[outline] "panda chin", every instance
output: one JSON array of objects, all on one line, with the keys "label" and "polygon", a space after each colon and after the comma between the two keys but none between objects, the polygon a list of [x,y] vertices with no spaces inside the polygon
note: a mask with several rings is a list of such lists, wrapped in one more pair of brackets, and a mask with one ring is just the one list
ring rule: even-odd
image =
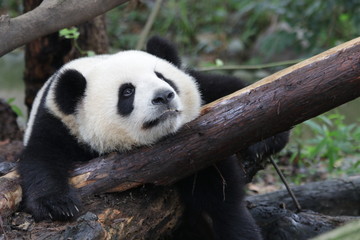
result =
[{"label": "panda chin", "polygon": [[160,125],[166,121],[177,118],[180,114],[181,113],[179,110],[175,109],[168,109],[164,111],[159,117],[149,121],[147,121],[143,124],[142,129],[147,130],[148,130]]}]

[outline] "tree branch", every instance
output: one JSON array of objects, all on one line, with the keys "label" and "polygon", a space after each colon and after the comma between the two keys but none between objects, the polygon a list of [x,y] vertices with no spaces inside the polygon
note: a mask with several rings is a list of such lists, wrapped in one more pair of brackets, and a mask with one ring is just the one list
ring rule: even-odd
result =
[{"label": "tree branch", "polygon": [[63,28],[79,24],[102,14],[118,5],[123,4],[129,0],[104,0],[100,1],[94,0],[85,0],[81,1],[73,0],[68,0],[64,1],[60,0],[45,0],[40,6],[33,10],[15,18],[10,18],[6,15],[0,16],[0,56],[1,56],[20,46],[29,42],[37,38],[57,31]]}]

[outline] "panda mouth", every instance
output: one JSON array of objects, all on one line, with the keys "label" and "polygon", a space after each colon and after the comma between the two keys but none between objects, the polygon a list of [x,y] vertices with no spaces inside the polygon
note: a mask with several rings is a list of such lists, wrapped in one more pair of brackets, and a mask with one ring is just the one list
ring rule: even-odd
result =
[{"label": "panda mouth", "polygon": [[154,127],[165,121],[170,118],[174,118],[178,116],[180,113],[180,111],[176,109],[168,109],[164,111],[158,118],[148,121],[143,124],[142,128],[146,130]]}]

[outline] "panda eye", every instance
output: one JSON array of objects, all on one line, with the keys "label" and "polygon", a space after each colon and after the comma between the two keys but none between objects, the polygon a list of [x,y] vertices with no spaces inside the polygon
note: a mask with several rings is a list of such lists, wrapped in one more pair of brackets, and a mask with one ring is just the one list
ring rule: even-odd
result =
[{"label": "panda eye", "polygon": [[130,97],[134,92],[135,91],[134,87],[130,86],[125,88],[124,88],[122,92],[122,96],[126,97]]}]

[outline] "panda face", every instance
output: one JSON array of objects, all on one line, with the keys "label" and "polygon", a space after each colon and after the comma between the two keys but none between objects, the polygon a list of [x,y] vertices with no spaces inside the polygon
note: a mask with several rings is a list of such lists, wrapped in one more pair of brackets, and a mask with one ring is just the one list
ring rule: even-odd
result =
[{"label": "panda face", "polygon": [[80,72],[86,80],[86,88],[82,97],[77,103],[75,112],[71,114],[65,114],[59,103],[53,95],[58,84],[54,83],[48,97],[47,106],[54,114],[60,118],[74,136],[81,142],[90,145],[93,150],[102,153],[116,150],[121,151],[128,150],[136,146],[145,145],[150,145],[167,135],[174,133],[183,125],[198,116],[201,103],[200,95],[194,79],[176,67],[164,60],[144,52],[138,51],[126,51],[104,57],[86,58],[76,60],[65,65],[61,71],[75,70]]}]

